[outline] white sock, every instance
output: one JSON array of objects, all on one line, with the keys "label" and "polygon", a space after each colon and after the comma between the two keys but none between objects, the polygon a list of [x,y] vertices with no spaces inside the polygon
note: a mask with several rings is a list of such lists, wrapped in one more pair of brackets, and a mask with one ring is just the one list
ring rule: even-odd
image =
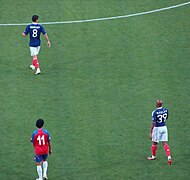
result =
[{"label": "white sock", "polygon": [[47,173],[48,163],[49,162],[45,161],[43,163],[43,176],[46,177],[47,177]]},{"label": "white sock", "polygon": [[42,167],[41,166],[37,166],[37,171],[39,178],[39,180],[42,180]]}]

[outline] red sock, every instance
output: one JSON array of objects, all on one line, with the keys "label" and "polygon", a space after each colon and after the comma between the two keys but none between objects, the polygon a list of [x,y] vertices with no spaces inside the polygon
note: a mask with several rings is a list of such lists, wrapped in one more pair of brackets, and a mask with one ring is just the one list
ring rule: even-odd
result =
[{"label": "red sock", "polygon": [[35,66],[34,59],[32,61],[32,65]]},{"label": "red sock", "polygon": [[167,143],[166,145],[165,143],[164,147],[165,153],[166,151],[167,156],[170,156],[170,149]]},{"label": "red sock", "polygon": [[39,69],[39,63],[37,58],[33,59],[33,64],[37,70],[38,67]]},{"label": "red sock", "polygon": [[152,155],[155,156],[156,156],[157,145],[152,145]]}]

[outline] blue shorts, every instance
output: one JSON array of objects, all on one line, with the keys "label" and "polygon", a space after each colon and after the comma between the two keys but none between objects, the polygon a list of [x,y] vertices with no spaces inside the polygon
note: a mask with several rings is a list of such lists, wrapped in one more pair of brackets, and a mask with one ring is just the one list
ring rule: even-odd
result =
[{"label": "blue shorts", "polygon": [[44,154],[42,155],[35,155],[34,157],[34,161],[38,163],[43,162],[41,161],[46,161],[46,160],[48,156],[48,154]]}]

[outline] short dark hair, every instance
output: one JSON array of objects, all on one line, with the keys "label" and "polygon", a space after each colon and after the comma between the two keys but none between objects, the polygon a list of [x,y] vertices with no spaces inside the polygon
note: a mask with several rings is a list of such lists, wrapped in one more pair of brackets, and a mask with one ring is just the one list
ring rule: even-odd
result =
[{"label": "short dark hair", "polygon": [[32,18],[32,22],[36,22],[36,20],[40,17],[37,15],[33,15]]},{"label": "short dark hair", "polygon": [[42,128],[44,124],[44,120],[42,119],[38,119],[36,122],[36,127],[41,128]]}]

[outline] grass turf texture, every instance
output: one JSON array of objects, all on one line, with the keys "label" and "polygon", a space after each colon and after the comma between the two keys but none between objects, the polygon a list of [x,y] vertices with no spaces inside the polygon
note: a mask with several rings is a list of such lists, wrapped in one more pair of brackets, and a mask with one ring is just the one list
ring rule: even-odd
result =
[{"label": "grass turf texture", "polygon": [[[190,22],[189,5],[184,7],[157,13],[131,18],[108,21],[75,24],[47,25],[45,27],[52,42],[52,47],[48,49],[43,38],[42,47],[39,57],[40,64],[42,69],[42,75],[34,77],[34,72],[28,68],[31,61],[28,46],[28,39],[20,37],[26,26],[0,27],[1,39],[0,43],[1,49],[0,81],[1,87],[0,93],[1,99],[0,104],[1,124],[0,178],[5,180],[16,179],[33,179],[37,177],[35,165],[33,161],[33,149],[30,143],[30,136],[35,127],[35,120],[39,118],[45,118],[45,126],[51,133],[53,148],[53,154],[49,161],[49,179],[142,179],[189,179],[189,173],[189,113],[190,103],[189,92],[190,84],[189,80],[190,56],[189,49],[190,41],[189,30]],[[156,9],[182,3],[180,0],[158,1],[145,0],[140,2],[136,0],[104,1],[97,0],[87,1],[35,1],[29,2],[1,0],[4,5],[0,7],[1,12],[0,23],[17,23],[30,22],[32,14],[39,14],[41,22],[88,19],[128,14]],[[170,114],[168,123],[169,133],[169,142],[173,158],[173,166],[168,166],[164,151],[160,143],[156,161],[150,162],[145,159],[151,152],[151,143],[148,138],[151,121],[151,112],[154,108],[156,98],[163,98],[165,107],[169,108]]]}]

